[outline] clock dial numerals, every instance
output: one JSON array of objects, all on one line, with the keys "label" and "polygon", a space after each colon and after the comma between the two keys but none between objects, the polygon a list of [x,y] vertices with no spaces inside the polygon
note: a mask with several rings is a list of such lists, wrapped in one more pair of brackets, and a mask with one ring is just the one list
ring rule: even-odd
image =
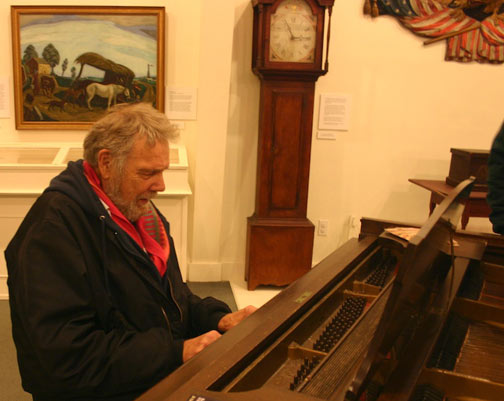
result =
[{"label": "clock dial numerals", "polygon": [[277,9],[275,13],[271,15],[270,28],[270,50],[269,57],[270,61],[287,62],[312,63],[315,57],[315,49],[317,17],[312,12],[308,4],[303,0],[284,0]]}]

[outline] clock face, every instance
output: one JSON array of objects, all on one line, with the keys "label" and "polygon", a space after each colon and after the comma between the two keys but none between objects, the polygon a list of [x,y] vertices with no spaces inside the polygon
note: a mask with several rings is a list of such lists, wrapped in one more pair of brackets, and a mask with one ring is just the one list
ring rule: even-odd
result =
[{"label": "clock face", "polygon": [[284,0],[278,7],[275,13],[271,15],[270,26],[270,47],[269,60],[275,62],[287,62],[310,63],[314,62],[315,56],[316,29],[317,17],[313,14],[309,5],[303,0]]}]

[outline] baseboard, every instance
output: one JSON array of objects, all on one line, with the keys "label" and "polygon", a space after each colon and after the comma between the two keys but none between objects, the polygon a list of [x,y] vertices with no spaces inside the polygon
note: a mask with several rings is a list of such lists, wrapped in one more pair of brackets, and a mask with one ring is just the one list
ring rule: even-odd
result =
[{"label": "baseboard", "polygon": [[223,262],[222,265],[222,280],[227,281],[232,281],[238,279],[240,282],[245,276],[245,262]]},{"label": "baseboard", "polygon": [[236,277],[244,277],[245,265],[243,262],[224,262],[220,263],[188,263],[188,281],[197,282],[227,281],[231,281]]}]

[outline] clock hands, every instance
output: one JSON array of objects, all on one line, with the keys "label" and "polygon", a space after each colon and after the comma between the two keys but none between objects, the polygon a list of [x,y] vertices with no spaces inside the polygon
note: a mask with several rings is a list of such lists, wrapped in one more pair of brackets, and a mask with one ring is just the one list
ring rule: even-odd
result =
[{"label": "clock hands", "polygon": [[301,36],[295,36],[288,22],[284,19],[284,22],[290,35],[290,40],[295,41],[307,40],[311,40],[311,37]]},{"label": "clock hands", "polygon": [[286,20],[284,20],[285,23],[290,34],[290,38],[291,40],[295,40],[298,38],[296,37],[295,37],[290,26]]}]

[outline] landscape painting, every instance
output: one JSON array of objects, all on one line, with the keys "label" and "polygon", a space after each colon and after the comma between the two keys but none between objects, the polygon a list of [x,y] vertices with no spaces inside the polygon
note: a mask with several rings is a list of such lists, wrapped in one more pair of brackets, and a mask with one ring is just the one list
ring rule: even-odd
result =
[{"label": "landscape painting", "polygon": [[11,6],[13,41],[15,107],[17,129],[87,129],[116,103],[147,102],[164,112],[164,7],[103,7]]}]

